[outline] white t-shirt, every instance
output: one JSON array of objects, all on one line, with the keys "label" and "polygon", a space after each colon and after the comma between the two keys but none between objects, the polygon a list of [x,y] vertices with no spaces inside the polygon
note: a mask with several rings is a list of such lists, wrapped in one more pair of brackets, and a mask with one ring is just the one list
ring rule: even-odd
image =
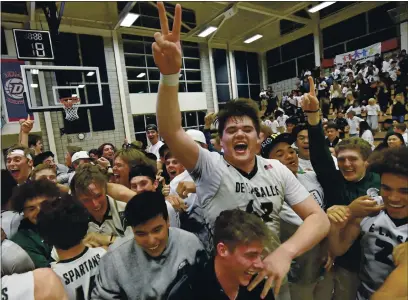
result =
[{"label": "white t-shirt", "polygon": [[8,275],[1,277],[1,292],[2,300],[13,300],[15,299],[34,300],[34,276],[31,270],[30,272],[19,274]]},{"label": "white t-shirt", "polygon": [[[305,172],[300,172],[297,174],[297,178],[299,181],[309,192],[322,209],[325,209],[324,196],[323,188],[320,184],[317,179],[316,173],[312,171]],[[288,223],[299,226],[303,223],[303,221],[288,204],[284,201],[281,211],[279,215],[282,219]]]},{"label": "white t-shirt", "polygon": [[[312,160],[308,160],[300,158],[298,158],[299,166],[300,171],[314,171],[311,161]],[[337,158],[332,155],[332,158],[336,168],[337,170],[338,168]]]},{"label": "white t-shirt", "polygon": [[380,108],[378,104],[374,104],[376,105],[368,105],[364,106],[364,110],[366,111],[368,116],[374,115],[378,115],[378,112],[380,112]]},{"label": "white t-shirt", "polygon": [[346,118],[349,128],[350,126],[349,133],[350,134],[354,134],[354,135],[359,133],[358,129],[359,127],[360,122],[364,120],[356,116],[355,115],[352,119]]},{"label": "white t-shirt", "polygon": [[406,146],[408,146],[408,132],[407,131],[402,134],[402,135],[405,142]]},{"label": "white t-shirt", "polygon": [[51,263],[51,267],[61,280],[62,284],[63,284],[69,300],[86,299],[84,300],[90,299],[91,293],[95,284],[95,278],[99,273],[99,262],[101,258],[107,251],[101,247],[96,248],[86,248],[85,251],[76,257],[68,260],[61,260],[58,262]]},{"label": "white t-shirt", "polygon": [[146,152],[152,153],[156,155],[157,159],[157,161],[160,161],[160,157],[159,152],[160,147],[164,144],[163,142],[159,140],[156,144],[148,146],[146,150]]},{"label": "white t-shirt", "polygon": [[284,115],[277,117],[276,121],[278,122],[279,127],[284,127],[286,130],[286,120],[290,118],[288,117],[290,116]]},{"label": "white t-shirt", "polygon": [[360,106],[354,107],[350,106],[347,110],[346,113],[350,111],[354,111],[356,115],[361,115],[361,110],[362,110]]},{"label": "white t-shirt", "polygon": [[[364,218],[360,224],[362,236],[361,241],[361,247],[364,257],[360,272],[361,284],[357,297],[358,300],[368,300],[371,296],[384,282],[391,272],[396,268],[393,259],[392,252],[395,246],[408,241],[408,224],[398,226],[393,222],[385,211],[381,211],[377,216]],[[364,294],[369,296],[368,298]]]},{"label": "white t-shirt", "polygon": [[374,142],[374,138],[372,133],[371,130],[365,130],[363,134],[361,136],[362,139],[368,142],[371,145],[372,151],[375,147]]},{"label": "white t-shirt", "polygon": [[256,164],[254,170],[248,174],[237,169],[227,162],[222,155],[200,148],[198,160],[194,169],[189,171],[196,184],[196,188],[199,201],[202,208],[206,224],[212,233],[215,220],[222,211],[237,208],[260,216],[271,230],[279,236],[280,220],[279,214],[285,201],[291,206],[295,205],[305,200],[309,195],[308,191],[303,187],[289,169],[277,160],[263,158],[256,155]]},{"label": "white t-shirt", "polygon": [[10,239],[17,233],[20,223],[23,218],[23,215],[13,211],[2,211],[1,214],[1,227],[4,231],[7,236],[8,239]]}]

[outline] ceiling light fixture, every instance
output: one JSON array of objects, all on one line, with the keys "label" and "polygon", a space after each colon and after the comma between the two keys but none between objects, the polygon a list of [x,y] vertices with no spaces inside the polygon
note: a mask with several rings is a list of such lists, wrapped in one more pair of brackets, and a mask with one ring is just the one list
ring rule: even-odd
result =
[{"label": "ceiling light fixture", "polygon": [[137,75],[137,78],[141,78],[145,76],[147,74],[143,73],[141,73]]},{"label": "ceiling light fixture", "polygon": [[37,69],[33,69],[29,72],[31,72],[31,74],[35,74],[35,75],[39,74],[39,70]]},{"label": "ceiling light fixture", "polygon": [[121,21],[120,26],[125,27],[131,27],[135,21],[139,18],[140,15],[139,14],[131,13],[129,12],[123,20]]},{"label": "ceiling light fixture", "polygon": [[33,88],[38,88],[38,84],[31,84],[29,85]]},{"label": "ceiling light fixture", "polygon": [[217,30],[217,27],[211,26],[209,27],[197,35],[200,37],[206,37],[212,33]]},{"label": "ceiling light fixture", "polygon": [[246,40],[243,42],[248,44],[253,42],[263,37],[262,35],[258,34],[257,34],[251,37]]},{"label": "ceiling light fixture", "polygon": [[335,3],[333,0],[333,2],[329,2],[329,1],[327,2],[323,2],[315,6],[308,10],[308,12],[313,13],[317,12]]},{"label": "ceiling light fixture", "polygon": [[88,78],[89,77],[94,75],[96,73],[92,71],[91,71],[87,73]]},{"label": "ceiling light fixture", "polygon": [[84,84],[80,84],[79,86],[78,84],[78,88],[84,88],[86,86]]}]

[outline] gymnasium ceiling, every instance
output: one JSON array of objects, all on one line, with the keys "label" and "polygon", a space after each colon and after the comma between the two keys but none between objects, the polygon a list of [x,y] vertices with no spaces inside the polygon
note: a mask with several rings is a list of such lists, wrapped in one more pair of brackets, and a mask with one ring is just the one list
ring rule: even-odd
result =
[{"label": "gymnasium ceiling", "polygon": [[[308,8],[317,4],[319,2],[285,2],[281,1],[267,2],[227,2],[190,1],[181,3],[182,7],[195,12],[196,25],[191,26],[185,22],[181,40],[204,43],[217,48],[229,48],[233,50],[264,52],[309,34],[318,26],[322,29],[382,5],[387,2],[338,2],[316,14],[307,13]],[[132,27],[126,28],[119,26],[120,18],[129,11],[134,11],[136,2],[126,2],[118,4],[117,2],[66,2],[59,31],[110,36],[115,29],[118,33],[152,36],[157,29],[144,26],[138,26],[136,21]],[[1,13],[1,23],[4,28],[21,28],[30,26],[34,29],[47,28],[47,23],[43,12],[35,2],[2,2]],[[213,34],[205,38],[199,38],[197,34],[209,26],[215,26],[219,29]],[[244,40],[256,34],[262,34],[262,38],[250,44],[243,43]],[[149,4],[154,10],[155,2],[145,2]],[[60,8],[61,2],[57,2],[57,7]],[[174,5],[177,2],[166,2]]]}]

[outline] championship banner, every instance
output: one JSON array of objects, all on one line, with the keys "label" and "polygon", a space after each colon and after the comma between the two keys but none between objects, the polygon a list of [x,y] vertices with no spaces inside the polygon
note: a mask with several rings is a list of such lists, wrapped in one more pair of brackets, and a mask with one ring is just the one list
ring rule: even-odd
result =
[{"label": "championship banner", "polygon": [[[23,97],[24,87],[21,72],[20,66],[25,63],[16,59],[1,59],[1,75],[2,87],[4,95],[4,104],[5,104],[8,117],[8,122],[17,122],[21,119],[27,119],[27,112]],[[34,120],[34,116],[30,115],[32,120]]]},{"label": "championship banner", "polygon": [[344,64],[348,62],[351,62],[351,60],[360,61],[362,62],[367,60],[373,57],[377,54],[381,54],[381,42],[370,46],[360,49],[346,53],[340,54],[341,55],[336,55],[335,60],[335,64]]}]

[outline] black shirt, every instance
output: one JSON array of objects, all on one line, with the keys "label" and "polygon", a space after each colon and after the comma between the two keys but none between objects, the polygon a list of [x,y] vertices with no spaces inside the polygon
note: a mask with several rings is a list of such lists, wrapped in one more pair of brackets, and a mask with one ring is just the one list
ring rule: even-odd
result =
[{"label": "black shirt", "polygon": [[[169,295],[168,300],[230,300],[222,288],[215,274],[214,257],[204,264],[198,265],[193,272],[191,272],[173,288]],[[265,281],[263,281],[254,288],[251,292],[246,289],[248,287],[240,286],[236,300],[243,300],[262,299],[260,298],[264,285]],[[264,299],[271,300],[275,300],[272,288]]]}]

